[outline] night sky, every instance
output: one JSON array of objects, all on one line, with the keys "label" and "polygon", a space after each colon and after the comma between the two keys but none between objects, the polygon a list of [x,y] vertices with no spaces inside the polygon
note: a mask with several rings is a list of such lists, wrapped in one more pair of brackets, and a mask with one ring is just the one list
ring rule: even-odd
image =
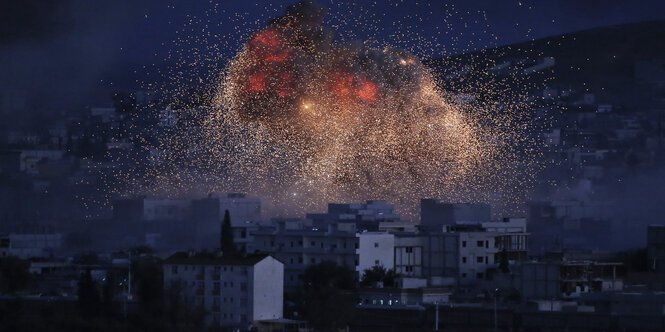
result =
[{"label": "night sky", "polygon": [[[238,22],[245,22],[244,30],[263,27],[270,18],[282,13],[283,7],[295,1],[230,1],[138,0],[99,1],[73,0],[50,1],[26,0],[0,3],[0,69],[4,74],[0,79],[0,89],[38,90],[55,102],[50,105],[56,108],[67,107],[90,101],[94,89],[123,85],[123,72],[129,74],[145,65],[163,63],[169,51],[174,49],[173,41],[192,17],[202,18],[211,23],[212,32],[228,38],[228,47],[219,51],[231,56],[239,47],[242,34],[237,31]],[[483,0],[475,1],[357,1],[349,3],[336,0],[320,0],[320,4],[330,8],[330,24],[340,23],[345,29],[354,30],[352,25],[339,20],[358,18],[372,23],[378,30],[354,29],[355,37],[410,48],[421,42],[407,37],[397,43],[392,36],[402,27],[439,46],[419,55],[434,57],[476,49],[508,44],[602,26],[632,22],[665,19],[665,0],[625,1],[621,0],[539,1],[532,0],[512,1]]]}]

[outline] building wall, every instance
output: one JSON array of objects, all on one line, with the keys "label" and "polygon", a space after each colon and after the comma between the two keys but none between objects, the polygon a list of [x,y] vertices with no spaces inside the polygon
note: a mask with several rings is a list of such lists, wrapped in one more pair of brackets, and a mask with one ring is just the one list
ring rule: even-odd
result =
[{"label": "building wall", "polygon": [[445,285],[451,286],[455,284],[459,274],[459,238],[458,234],[450,233],[432,233],[424,236],[423,269],[423,276],[429,279],[430,285],[440,286]]},{"label": "building wall", "polygon": [[415,277],[421,277],[423,270],[423,249],[424,245],[423,241],[423,237],[417,236],[397,236],[395,239],[395,272],[404,276]]},{"label": "building wall", "polygon": [[272,230],[251,232],[254,241],[251,247],[260,252],[270,253],[285,264],[284,281],[286,287],[293,290],[301,285],[301,278],[303,273],[308,266],[319,264],[325,261],[332,261],[341,266],[345,266],[352,270],[356,270],[358,259],[356,252],[357,240],[355,232],[329,231],[306,229],[295,230],[273,229]]},{"label": "building wall", "polygon": [[559,265],[552,263],[522,263],[520,275],[521,279],[520,292],[525,299],[548,299],[559,298],[561,294],[560,285]]},{"label": "building wall", "polygon": [[443,203],[435,199],[423,199],[421,202],[421,226],[433,230],[439,230],[444,225],[453,225],[458,222],[485,222],[491,220],[491,211],[489,205],[485,204],[467,203]]},{"label": "building wall", "polygon": [[477,280],[485,279],[488,267],[495,267],[495,255],[497,251],[495,246],[493,233],[483,232],[459,232],[460,240],[459,248],[460,258],[460,282],[467,283]]},{"label": "building wall", "polygon": [[252,295],[252,320],[277,319],[283,317],[284,271],[284,264],[272,257],[268,257],[255,265],[253,271],[253,286],[251,291]]},{"label": "building wall", "polygon": [[249,221],[261,221],[261,199],[254,197],[246,197],[241,194],[230,194],[226,197],[220,198],[219,201],[220,216],[224,216],[225,210],[229,210],[231,222],[233,226],[240,226]]},{"label": "building wall", "polygon": [[267,257],[254,265],[206,265],[184,264],[164,264],[164,287],[180,286],[183,295],[196,306],[202,307],[206,313],[206,324],[211,325],[230,326],[248,324],[257,319],[282,318],[283,302],[283,264],[271,257]]},{"label": "building wall", "polygon": [[394,269],[395,241],[394,235],[389,233],[369,232],[365,232],[357,234],[358,240],[358,247],[357,251],[358,257],[358,265],[356,268],[360,278],[362,278],[364,271],[371,268],[376,265],[382,266],[387,269]]}]

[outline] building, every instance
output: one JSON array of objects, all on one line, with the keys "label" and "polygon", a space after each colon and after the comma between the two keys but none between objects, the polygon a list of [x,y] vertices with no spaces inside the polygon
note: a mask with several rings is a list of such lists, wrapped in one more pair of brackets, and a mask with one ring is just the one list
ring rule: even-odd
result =
[{"label": "building", "polygon": [[502,221],[498,222],[466,223],[461,223],[446,226],[445,231],[456,233],[459,237],[459,280],[461,284],[467,285],[476,283],[487,278],[489,270],[498,268],[502,261],[508,264],[523,260],[527,257],[529,235],[526,231],[526,218],[506,218]]},{"label": "building", "polygon": [[379,200],[369,200],[364,203],[342,204],[332,203],[328,204],[328,209],[327,213],[313,214],[307,214],[306,218],[312,220],[314,226],[323,228],[330,223],[355,223],[357,230],[363,230],[374,231],[378,230],[380,222],[392,222],[400,220],[400,216],[394,213],[394,205],[390,204],[385,201]]},{"label": "building", "polygon": [[53,251],[60,249],[62,246],[62,236],[60,233],[48,234],[20,234],[12,233],[1,237],[0,238],[0,257],[16,256],[23,259],[32,258],[52,257]]},{"label": "building", "polygon": [[331,261],[341,266],[345,266],[354,271],[358,263],[358,257],[356,253],[358,239],[356,235],[355,223],[331,223],[325,228],[313,227],[310,220],[274,220],[274,225],[261,227],[257,230],[249,232],[253,239],[252,245],[247,247],[249,252],[269,253],[284,263],[284,284],[287,290],[295,290],[301,285],[303,273],[307,267],[327,261]]},{"label": "building", "polygon": [[254,197],[248,197],[244,194],[240,193],[228,193],[226,197],[219,197],[219,204],[220,214],[222,217],[227,209],[229,211],[231,222],[233,226],[238,226],[250,222],[257,222],[261,221],[261,202],[260,198]]},{"label": "building", "polygon": [[441,230],[444,225],[453,225],[459,222],[485,222],[491,220],[490,206],[486,204],[468,203],[443,203],[436,199],[421,199],[421,226],[423,229],[436,230]]},{"label": "building", "polygon": [[206,315],[205,320],[208,325],[213,326],[248,328],[256,325],[263,320],[283,319],[283,284],[284,264],[270,255],[252,255],[244,257],[229,257],[211,253],[191,253],[179,252],[166,259],[163,264],[164,278],[164,288],[178,287],[185,298],[204,309]]},{"label": "building", "polygon": [[[248,198],[243,194],[231,193],[222,199],[213,193],[204,198],[191,200],[185,199],[145,198],[120,199],[113,201],[113,220],[118,223],[119,231],[125,233],[118,236],[129,235],[138,238],[143,238],[147,234],[160,234],[159,246],[168,247],[181,247],[184,240],[190,248],[204,249],[209,248],[218,248],[222,222],[225,211],[229,211],[232,226],[237,228],[258,223],[261,216],[261,202],[259,198]],[[136,234],[128,234],[132,232]]]},{"label": "building", "polygon": [[647,233],[647,246],[648,256],[650,268],[659,274],[665,274],[665,225],[649,225]]},{"label": "building", "polygon": [[395,261],[395,237],[392,233],[376,232],[363,232],[357,234],[358,240],[358,249],[356,250],[358,257],[358,264],[356,268],[359,278],[363,277],[364,271],[370,269],[375,266],[381,266],[388,270],[393,269]]},{"label": "building", "polygon": [[530,255],[541,256],[548,252],[559,251],[566,249],[595,250],[600,249],[616,249],[616,241],[614,241],[613,227],[610,222],[614,208],[609,202],[601,201],[577,200],[559,200],[555,201],[528,202],[528,216],[529,230],[531,234],[530,241]]}]

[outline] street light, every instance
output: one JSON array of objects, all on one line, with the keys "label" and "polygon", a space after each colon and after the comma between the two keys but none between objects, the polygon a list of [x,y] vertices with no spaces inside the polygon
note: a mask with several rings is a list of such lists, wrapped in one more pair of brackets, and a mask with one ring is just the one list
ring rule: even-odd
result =
[{"label": "street light", "polygon": [[499,290],[497,287],[494,291],[494,331],[498,331],[498,323],[497,306],[498,294]]}]

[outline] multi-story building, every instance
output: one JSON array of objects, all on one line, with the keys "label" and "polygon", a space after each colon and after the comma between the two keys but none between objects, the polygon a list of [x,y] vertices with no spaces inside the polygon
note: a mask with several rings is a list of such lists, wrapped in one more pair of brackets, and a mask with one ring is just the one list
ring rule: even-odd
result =
[{"label": "multi-story building", "polygon": [[358,240],[354,223],[331,223],[325,228],[313,227],[310,220],[276,220],[274,226],[265,226],[250,232],[253,242],[249,249],[259,252],[270,253],[285,264],[285,279],[284,284],[287,289],[294,289],[301,284],[302,275],[307,267],[327,261],[331,261],[355,271],[358,261],[356,253]]},{"label": "multi-story building", "polygon": [[422,278],[431,286],[449,286],[455,284],[458,273],[458,235],[451,233],[441,233],[395,232],[391,233],[373,232],[358,233],[359,243],[358,255],[359,261],[358,271],[361,276],[363,271],[375,265],[382,265],[387,269],[392,268],[401,276],[413,278]]},{"label": "multi-story building", "polygon": [[520,218],[507,218],[500,222],[462,223],[446,226],[445,232],[453,232],[459,235],[459,280],[461,284],[472,284],[487,277],[488,270],[497,268],[502,260],[509,261],[520,261],[526,258],[528,246],[528,233],[526,233],[526,219]]},{"label": "multi-story building", "polygon": [[381,266],[388,270],[394,268],[395,258],[395,237],[392,233],[378,232],[363,232],[357,234],[358,240],[358,249],[356,250],[358,257],[358,265],[355,267],[358,272],[359,278],[362,278],[364,271],[370,269],[374,266]]},{"label": "multi-story building", "polygon": [[327,213],[323,213],[307,214],[307,219],[311,219],[315,227],[323,227],[330,223],[355,223],[357,230],[363,230],[374,231],[378,230],[380,222],[390,222],[399,221],[400,216],[394,213],[394,205],[390,204],[385,201],[379,200],[369,200],[365,203],[343,204],[338,204],[332,203],[328,204],[328,209]]},{"label": "multi-story building", "polygon": [[230,257],[212,253],[193,253],[179,252],[166,259],[163,265],[165,288],[177,287],[186,299],[204,310],[206,323],[211,326],[217,326],[247,328],[258,323],[262,320],[280,319],[283,315],[283,282],[284,264],[270,255],[251,255],[244,257]]},{"label": "multi-story building", "polygon": [[440,231],[444,225],[453,225],[459,222],[485,222],[491,220],[491,213],[490,206],[486,204],[468,203],[449,203],[441,202],[436,199],[421,199],[421,228],[431,230]]}]

